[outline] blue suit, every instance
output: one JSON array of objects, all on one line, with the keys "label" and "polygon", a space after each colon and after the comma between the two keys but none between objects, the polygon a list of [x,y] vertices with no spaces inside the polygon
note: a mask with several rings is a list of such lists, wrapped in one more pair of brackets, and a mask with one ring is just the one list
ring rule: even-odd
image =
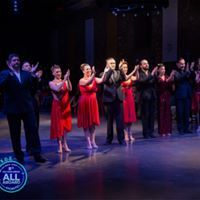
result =
[{"label": "blue suit", "polygon": [[190,80],[193,78],[193,73],[186,71],[176,70],[174,77],[175,85],[175,97],[176,101],[177,119],[177,124],[178,130],[180,133],[184,132],[188,132],[189,126],[189,120],[191,105],[192,88]]}]

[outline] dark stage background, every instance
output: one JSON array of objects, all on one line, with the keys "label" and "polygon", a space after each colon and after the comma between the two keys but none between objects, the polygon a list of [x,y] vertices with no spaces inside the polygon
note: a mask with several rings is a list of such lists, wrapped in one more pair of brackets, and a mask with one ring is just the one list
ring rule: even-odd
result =
[{"label": "dark stage background", "polygon": [[[162,49],[163,32],[162,31],[163,15],[162,10],[169,7],[171,1],[165,0],[111,0],[107,1],[99,0],[8,0],[1,0],[0,5],[0,70],[6,67],[5,61],[9,53],[15,52],[19,53],[22,59],[29,60],[33,63],[40,62],[40,66],[45,72],[44,76],[47,84],[51,77],[50,66],[55,63],[61,64],[64,72],[70,67],[72,83],[74,87],[73,94],[76,92],[76,86],[82,74],[79,68],[80,64],[84,62],[88,62],[92,65],[94,64],[98,73],[102,71],[105,65],[105,58],[109,56],[115,57],[118,61],[122,58],[126,58],[132,68],[141,58],[147,58],[152,66],[163,60]],[[189,62],[199,56],[200,48],[199,42],[200,28],[200,17],[199,12],[200,8],[200,4],[198,0],[177,0],[178,4],[178,9],[177,56],[184,56]],[[91,35],[89,30],[88,36],[85,35],[86,28],[85,24],[87,19],[93,19],[93,35]],[[90,35],[93,37],[92,51],[92,59],[87,57],[87,39],[90,40]],[[14,1],[18,1],[18,9],[15,13],[13,5]],[[169,69],[174,66],[175,59],[167,63]],[[120,11],[116,17],[113,13],[113,8],[118,8]],[[127,11],[129,5],[131,12]]]}]

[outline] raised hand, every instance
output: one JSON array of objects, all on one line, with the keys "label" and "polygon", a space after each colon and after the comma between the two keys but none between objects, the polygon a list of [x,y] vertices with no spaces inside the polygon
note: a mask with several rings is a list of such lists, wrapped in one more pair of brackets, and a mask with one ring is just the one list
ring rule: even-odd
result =
[{"label": "raised hand", "polygon": [[125,61],[123,58],[121,61],[120,59],[119,66],[119,70]]},{"label": "raised hand", "polygon": [[68,69],[66,73],[67,73],[68,79],[70,76],[70,70]]},{"label": "raised hand", "polygon": [[40,79],[42,77],[43,73],[43,72],[44,71],[40,70],[35,73],[35,74],[38,79]]},{"label": "raised hand", "polygon": [[195,62],[192,62],[190,65],[190,70],[193,71],[194,70]]},{"label": "raised hand", "polygon": [[187,62],[186,65],[186,71],[189,71],[189,62]]},{"label": "raised hand", "polygon": [[8,68],[12,71],[14,71],[13,67],[10,65],[8,65]]},{"label": "raised hand", "polygon": [[64,76],[64,80],[65,80],[69,79],[70,73],[70,71],[69,68]]},{"label": "raised hand", "polygon": [[152,73],[150,74],[155,75],[157,73],[158,67],[156,66],[152,71]]},{"label": "raised hand", "polygon": [[110,67],[106,66],[104,69],[105,74],[108,70],[109,72]]},{"label": "raised hand", "polygon": [[[8,68],[12,71],[14,71],[13,67],[11,66],[9,62],[7,62],[7,64]],[[13,75],[12,73],[11,75]]]},{"label": "raised hand", "polygon": [[139,70],[139,65],[136,65],[134,69],[135,72]]},{"label": "raised hand", "polygon": [[92,69],[92,73],[95,74],[96,73],[95,69],[95,66],[93,66]]},{"label": "raised hand", "polygon": [[32,73],[36,71],[39,65],[39,62],[37,62],[36,65],[32,65],[31,71]]},{"label": "raised hand", "polygon": [[175,70],[172,70],[170,74],[171,77],[174,77],[175,73]]}]

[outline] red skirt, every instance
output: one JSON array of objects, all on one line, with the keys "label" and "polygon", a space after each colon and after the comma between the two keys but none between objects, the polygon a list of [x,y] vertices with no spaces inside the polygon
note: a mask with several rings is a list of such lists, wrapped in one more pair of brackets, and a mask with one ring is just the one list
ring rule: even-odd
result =
[{"label": "red skirt", "polygon": [[96,93],[87,93],[89,94],[84,94],[80,96],[78,106],[77,116],[78,122],[78,127],[88,128],[94,125],[100,125],[99,112],[98,105],[96,97]]},{"label": "red skirt", "polygon": [[[62,137],[64,134],[64,132],[70,132],[72,128],[72,121],[71,114],[70,103],[68,102],[65,102],[63,105],[63,102],[55,100],[52,101],[51,118],[51,132],[50,137],[51,139],[58,138]],[[69,99],[67,100],[69,101]]]},{"label": "red skirt", "polygon": [[136,120],[135,102],[132,90],[132,88],[123,88],[123,90],[122,90],[124,94],[125,98],[123,102],[124,118],[124,123],[131,123],[136,122],[137,118]]}]

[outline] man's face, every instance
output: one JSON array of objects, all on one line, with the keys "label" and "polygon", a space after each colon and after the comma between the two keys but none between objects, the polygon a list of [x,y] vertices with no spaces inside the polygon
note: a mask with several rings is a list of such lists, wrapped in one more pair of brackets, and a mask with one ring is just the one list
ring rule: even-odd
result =
[{"label": "man's face", "polygon": [[185,68],[185,61],[186,60],[182,59],[178,61],[180,62],[177,63],[177,67],[182,70],[186,69]]},{"label": "man's face", "polygon": [[140,67],[144,70],[148,70],[149,68],[149,64],[147,60],[142,60],[141,63]]},{"label": "man's face", "polygon": [[20,65],[20,61],[19,57],[15,57],[15,56],[11,58],[8,63],[10,67],[12,67],[14,69],[19,69]]},{"label": "man's face", "polygon": [[107,61],[107,67],[108,65],[111,69],[115,70],[116,66],[116,61],[114,59],[110,59],[108,60]]},{"label": "man's face", "polygon": [[25,62],[22,66],[22,70],[30,72],[31,70],[31,66],[29,62]]}]

